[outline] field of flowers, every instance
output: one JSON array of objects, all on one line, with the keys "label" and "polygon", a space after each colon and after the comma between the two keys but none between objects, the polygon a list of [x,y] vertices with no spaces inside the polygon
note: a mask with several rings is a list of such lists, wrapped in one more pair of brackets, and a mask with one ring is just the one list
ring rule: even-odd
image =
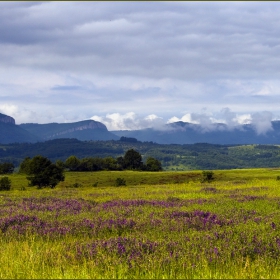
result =
[{"label": "field of flowers", "polygon": [[[90,176],[107,176],[111,178],[113,173],[92,173],[87,179],[83,173],[67,173],[65,181],[56,188],[39,190],[29,187],[23,187],[26,183],[21,175],[11,175],[13,190],[0,192],[0,278],[22,278],[26,279],[41,278],[107,278],[150,278],[158,279],[169,278],[177,279],[194,278],[280,278],[280,180],[276,180],[277,170],[252,170],[247,173],[252,175],[242,180],[242,171],[223,171],[219,176],[224,180],[215,180],[210,183],[201,183],[196,176],[189,176],[187,182],[159,184],[128,184],[119,188],[104,184],[92,186],[89,182],[95,183],[97,179]],[[77,189],[70,184],[74,177],[76,182],[84,182]],[[124,178],[132,176],[131,172],[121,174]],[[150,173],[142,173],[142,177],[154,176]],[[134,172],[135,176],[141,176],[140,172]]]}]

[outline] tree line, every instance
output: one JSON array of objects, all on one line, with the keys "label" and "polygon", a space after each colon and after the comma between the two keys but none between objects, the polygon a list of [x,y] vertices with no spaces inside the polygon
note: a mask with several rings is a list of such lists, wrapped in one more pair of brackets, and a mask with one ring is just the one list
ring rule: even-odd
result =
[{"label": "tree line", "polygon": [[79,159],[73,155],[67,158],[65,162],[58,160],[53,164],[48,158],[38,155],[32,158],[26,157],[20,165],[19,173],[23,173],[27,174],[27,178],[30,186],[38,186],[38,188],[49,187],[54,188],[60,181],[64,181],[65,178],[64,173],[65,170],[74,171],[90,171],[113,170],[122,170],[155,171],[162,171],[161,162],[154,158],[149,157],[144,164],[140,153],[133,149],[127,151],[123,157],[119,157],[115,159],[111,157],[103,158],[96,158],[90,157]]},{"label": "tree line", "polygon": [[97,157],[88,157],[80,159],[73,155],[67,158],[64,162],[60,160],[56,161],[57,165],[70,171],[91,171],[112,170],[110,171],[116,170],[120,170],[118,171],[124,170],[161,171],[162,169],[161,162],[153,157],[147,157],[145,164],[140,153],[133,149],[129,149],[124,156],[116,157],[118,158],[108,157],[103,158]]},{"label": "tree line", "polygon": [[5,162],[6,163],[0,163],[0,174],[10,174],[14,172],[14,169],[15,167],[13,163],[9,163]]}]

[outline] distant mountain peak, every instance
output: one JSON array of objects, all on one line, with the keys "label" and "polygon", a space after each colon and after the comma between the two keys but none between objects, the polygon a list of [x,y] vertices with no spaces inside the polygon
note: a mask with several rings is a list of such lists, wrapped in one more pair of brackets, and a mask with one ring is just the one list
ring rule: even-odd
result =
[{"label": "distant mountain peak", "polygon": [[91,129],[101,129],[107,131],[107,128],[103,123],[92,120],[87,120],[85,121],[81,121],[73,123],[72,122],[72,126],[67,128],[65,126],[65,130],[63,130],[63,129],[50,137],[51,138],[55,138],[53,137],[59,136],[77,131],[79,131]]},{"label": "distant mountain peak", "polygon": [[4,123],[9,124],[15,125],[15,119],[7,115],[0,113],[0,122]]},{"label": "distant mountain peak", "polygon": [[61,138],[76,138],[83,141],[94,140],[118,140],[119,137],[108,131],[107,127],[103,123],[93,120],[86,120],[70,123],[49,123],[45,124],[31,123],[22,124],[19,126],[33,134],[38,136],[43,139],[46,140]]}]

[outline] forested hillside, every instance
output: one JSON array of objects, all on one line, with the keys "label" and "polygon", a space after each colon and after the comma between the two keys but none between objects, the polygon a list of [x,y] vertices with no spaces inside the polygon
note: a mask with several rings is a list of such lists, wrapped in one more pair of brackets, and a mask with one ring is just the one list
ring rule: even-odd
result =
[{"label": "forested hillside", "polygon": [[41,155],[46,157],[53,161],[60,160],[65,161],[69,156],[74,155],[79,158],[94,157],[111,157],[116,158],[124,155],[127,150],[134,149],[141,153],[144,161],[148,157],[152,157],[161,161],[162,167],[166,170],[220,169],[242,168],[265,167],[280,167],[280,147],[276,145],[217,145],[202,143],[181,145],[177,144],[169,145],[158,144],[151,142],[129,141],[81,141],[74,139],[57,139],[48,141],[31,144],[24,143],[0,145],[0,162],[10,162],[17,166],[22,162],[25,157],[33,157],[36,155]]}]

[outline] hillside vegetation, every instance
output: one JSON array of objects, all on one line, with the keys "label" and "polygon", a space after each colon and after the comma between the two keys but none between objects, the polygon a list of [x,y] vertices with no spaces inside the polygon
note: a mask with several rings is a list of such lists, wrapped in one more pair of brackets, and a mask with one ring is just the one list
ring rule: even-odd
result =
[{"label": "hillside vegetation", "polygon": [[141,153],[144,161],[149,157],[155,158],[161,162],[164,170],[226,169],[245,168],[278,167],[280,162],[280,147],[277,145],[218,145],[202,143],[183,145],[162,145],[151,142],[142,142],[138,141],[134,142],[118,141],[81,141],[74,139],[57,139],[44,142],[40,142],[32,144],[9,144],[0,146],[0,162],[10,162],[17,166],[27,157],[33,157],[37,155],[41,155],[46,157],[53,161],[60,160],[65,161],[68,157],[73,155],[80,159],[88,157],[101,157],[99,158],[111,157],[116,158],[124,155],[127,150],[134,149]]}]

